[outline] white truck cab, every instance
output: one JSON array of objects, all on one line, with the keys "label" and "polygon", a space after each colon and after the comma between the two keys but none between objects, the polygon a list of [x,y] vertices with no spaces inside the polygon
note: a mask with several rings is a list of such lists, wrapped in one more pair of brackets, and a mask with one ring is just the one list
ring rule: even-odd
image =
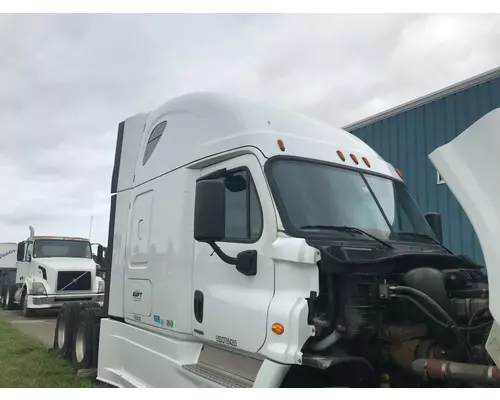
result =
[{"label": "white truck cab", "polygon": [[104,302],[104,280],[96,275],[96,264],[92,256],[91,244],[87,239],[74,237],[42,236],[34,236],[34,229],[30,227],[31,234],[28,239],[18,244],[17,253],[17,266],[16,283],[12,288],[12,304],[7,303],[7,308],[17,306],[21,308],[24,316],[30,316],[35,310],[58,308],[66,301],[91,301]]},{"label": "white truck cab", "polygon": [[[485,353],[482,339],[490,323],[487,279],[475,262],[453,254],[441,244],[440,215],[421,213],[398,171],[361,140],[347,132],[308,118],[221,94],[194,93],[171,100],[154,111],[130,117],[119,125],[111,192],[111,207],[106,266],[107,291],[102,311],[69,303],[60,311],[54,344],[59,354],[72,359],[76,368],[97,367],[97,379],[117,387],[224,387],[441,386],[458,379],[460,385],[496,383],[500,375]],[[69,334],[67,321],[78,312],[79,316]],[[93,336],[87,324],[99,325],[98,336]]]}]

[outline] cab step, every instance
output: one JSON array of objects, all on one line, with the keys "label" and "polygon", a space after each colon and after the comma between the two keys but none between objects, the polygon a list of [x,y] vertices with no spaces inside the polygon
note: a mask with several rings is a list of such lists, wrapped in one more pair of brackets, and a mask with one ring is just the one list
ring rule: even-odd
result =
[{"label": "cab step", "polygon": [[250,388],[253,386],[253,382],[240,377],[234,375],[227,372],[211,366],[202,364],[188,364],[183,366],[184,369],[196,375],[215,383],[224,387],[231,388]]}]

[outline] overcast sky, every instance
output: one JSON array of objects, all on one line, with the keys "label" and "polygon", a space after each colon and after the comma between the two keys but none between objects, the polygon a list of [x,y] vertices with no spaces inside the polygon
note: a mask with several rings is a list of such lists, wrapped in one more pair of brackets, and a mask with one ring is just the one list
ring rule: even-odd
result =
[{"label": "overcast sky", "polygon": [[273,103],[281,107],[299,111],[338,126],[342,126],[500,65],[500,16],[493,15],[131,15],[0,15],[0,241],[19,241],[29,236],[28,226],[33,225],[38,234],[89,236],[90,215],[94,215],[92,239],[105,244],[107,240],[110,182],[118,123],[130,115],[152,109],[174,96],[190,91],[215,90]]}]

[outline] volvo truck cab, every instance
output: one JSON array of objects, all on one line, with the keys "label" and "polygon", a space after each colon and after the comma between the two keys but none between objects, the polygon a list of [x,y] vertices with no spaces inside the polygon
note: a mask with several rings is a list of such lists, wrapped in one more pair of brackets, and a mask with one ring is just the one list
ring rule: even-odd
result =
[{"label": "volvo truck cab", "polygon": [[30,316],[38,310],[45,309],[56,309],[62,306],[66,301],[96,301],[102,304],[104,299],[104,280],[96,275],[97,266],[92,257],[91,243],[86,239],[75,237],[43,236],[35,236],[34,229],[30,226],[30,237],[26,240],[19,243],[17,249],[17,264],[16,283],[10,287],[10,301],[6,305],[8,309],[19,307],[25,317]]},{"label": "volvo truck cab", "polygon": [[[69,302],[59,313],[58,328],[73,315],[80,314],[74,327],[60,344],[55,330],[55,347],[61,356],[72,359],[76,368],[97,367],[97,379],[117,387],[230,387],[432,386],[494,384],[497,370],[485,350],[483,338],[491,325],[487,279],[480,266],[442,246],[440,215],[422,213],[397,170],[363,142],[347,132],[309,118],[221,94],[194,93],[171,100],[154,111],[130,117],[119,125],[111,192],[111,208],[107,255],[106,296],[103,309]],[[451,372],[438,378],[427,373],[429,365],[435,369],[451,365]]]}]

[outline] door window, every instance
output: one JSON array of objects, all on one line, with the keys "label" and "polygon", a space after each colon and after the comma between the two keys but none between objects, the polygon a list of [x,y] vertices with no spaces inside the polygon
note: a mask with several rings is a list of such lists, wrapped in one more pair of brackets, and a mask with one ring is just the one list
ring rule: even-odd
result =
[{"label": "door window", "polygon": [[224,180],[226,187],[226,236],[225,241],[230,242],[256,242],[260,237],[262,233],[263,223],[263,218],[261,206],[253,180],[247,168],[230,171],[230,175],[226,176]]}]

